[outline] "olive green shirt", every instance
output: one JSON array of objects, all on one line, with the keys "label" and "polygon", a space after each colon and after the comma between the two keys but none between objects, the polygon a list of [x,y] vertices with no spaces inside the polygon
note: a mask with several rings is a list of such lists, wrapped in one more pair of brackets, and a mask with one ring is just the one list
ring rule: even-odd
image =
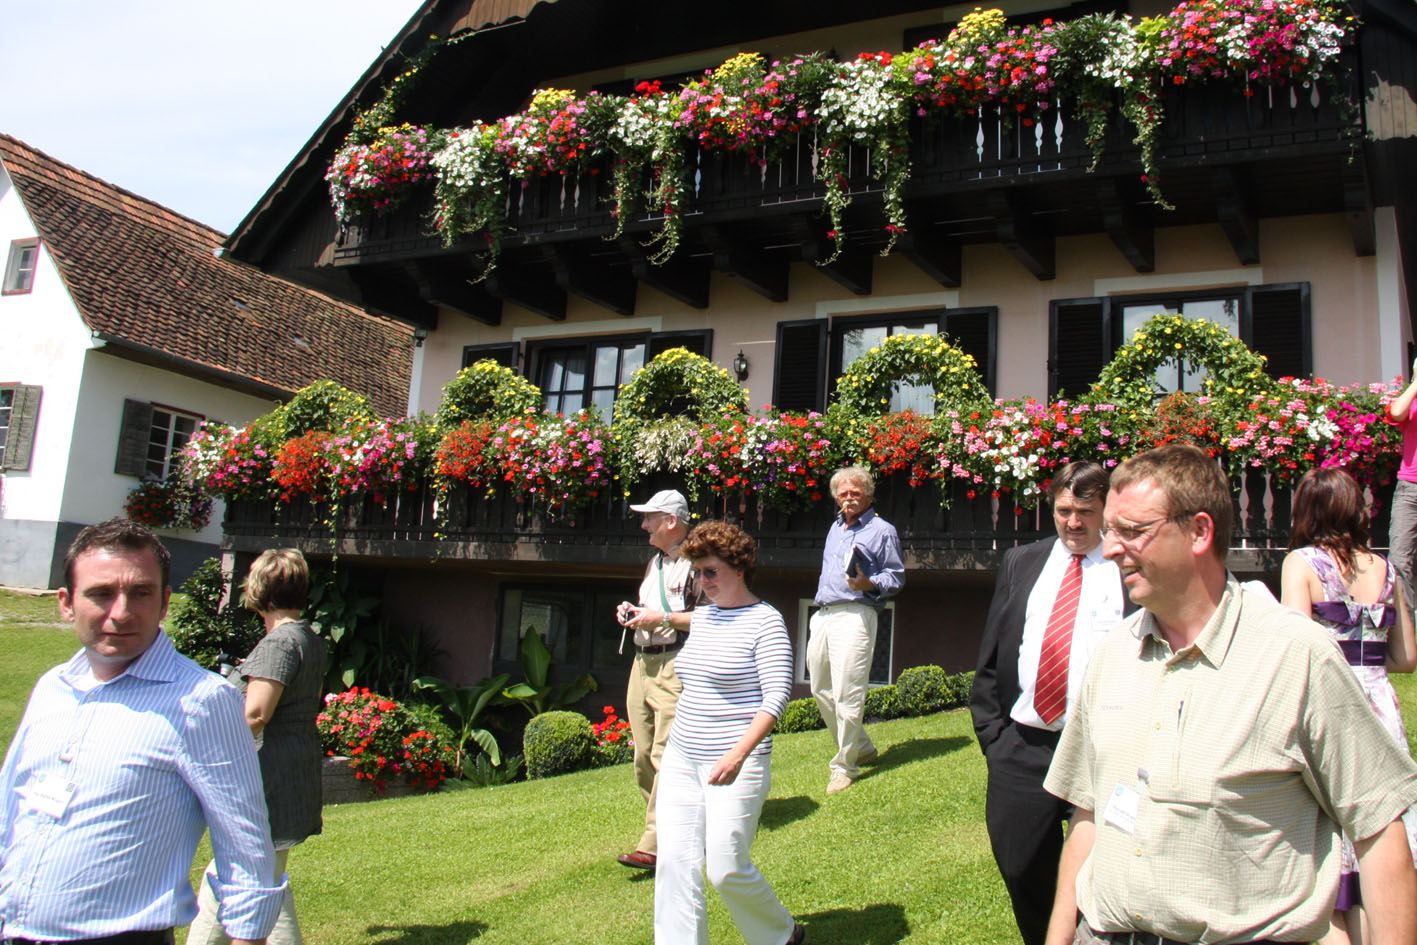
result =
[{"label": "olive green shirt", "polygon": [[1143,931],[1202,945],[1266,939],[1311,943],[1325,932],[1336,896],[1340,864],[1340,825],[1357,839],[1371,838],[1417,800],[1417,764],[1386,734],[1331,635],[1302,615],[1240,589],[1232,575],[1214,615],[1192,645],[1173,654],[1150,614],[1142,610],[1107,637],[1094,655],[1045,782],[1046,790],[1095,815],[1095,842],[1075,882],[1078,906],[1089,926],[1099,931]]}]

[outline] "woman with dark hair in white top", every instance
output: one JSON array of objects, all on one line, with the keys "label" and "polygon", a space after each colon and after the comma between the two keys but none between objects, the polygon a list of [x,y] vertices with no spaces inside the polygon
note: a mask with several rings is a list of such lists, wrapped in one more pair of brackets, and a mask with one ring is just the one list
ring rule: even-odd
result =
[{"label": "woman with dark hair in white top", "polygon": [[801,945],[805,936],[751,860],[749,852],[770,783],[771,731],[788,700],[792,678],[792,651],[781,613],[754,595],[747,586],[756,566],[756,542],[741,529],[718,521],[698,525],[681,546],[681,554],[690,560],[710,605],[694,610],[690,632],[675,665],[684,688],[661,764],[657,802],[659,842],[655,897],[655,945],[708,945],[704,874],[719,892],[747,945]]}]

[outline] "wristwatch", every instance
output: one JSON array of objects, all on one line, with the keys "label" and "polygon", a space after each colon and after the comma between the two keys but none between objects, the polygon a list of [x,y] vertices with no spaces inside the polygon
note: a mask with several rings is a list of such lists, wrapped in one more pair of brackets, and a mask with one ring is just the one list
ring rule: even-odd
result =
[{"label": "wristwatch", "polygon": [[669,631],[674,629],[670,619],[670,614],[666,612],[660,624],[661,629],[665,631]]}]

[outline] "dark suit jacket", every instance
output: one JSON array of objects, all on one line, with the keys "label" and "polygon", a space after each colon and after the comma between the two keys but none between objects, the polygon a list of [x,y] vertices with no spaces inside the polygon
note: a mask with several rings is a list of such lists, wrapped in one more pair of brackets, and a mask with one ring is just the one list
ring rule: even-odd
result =
[{"label": "dark suit jacket", "polygon": [[986,753],[1011,722],[1009,712],[1022,692],[1018,678],[1018,658],[1023,632],[1028,598],[1058,538],[1052,537],[1008,550],[1003,557],[988,615],[972,690],[971,709],[975,731],[982,750]]}]

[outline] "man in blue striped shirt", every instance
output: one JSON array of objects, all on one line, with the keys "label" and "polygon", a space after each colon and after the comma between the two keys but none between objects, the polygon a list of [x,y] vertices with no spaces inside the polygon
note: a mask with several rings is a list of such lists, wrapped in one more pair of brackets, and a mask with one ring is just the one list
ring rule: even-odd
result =
[{"label": "man in blue striped shirt", "polygon": [[840,511],[828,533],[815,601],[819,608],[811,619],[807,663],[812,693],[820,713],[838,748],[831,762],[827,795],[847,789],[859,775],[859,764],[872,761],[878,752],[864,730],[864,709],[880,608],[904,586],[905,576],[897,530],[873,509],[874,479],[866,468],[854,466],[838,470],[830,480],[830,490]]},{"label": "man in blue striped shirt", "polygon": [[168,552],[151,532],[136,523],[117,519],[81,530],[66,554],[64,586],[57,592],[60,614],[73,625],[82,648],[70,661],[47,672],[36,685],[0,773],[0,943],[56,942],[113,945],[164,945],[173,941],[173,926],[190,923],[197,910],[189,875],[195,850],[204,830],[210,828],[222,906],[219,918],[235,945],[264,943],[280,909],[286,879],[274,876],[274,858],[256,751],[236,689],[178,653],[160,628],[170,597]]}]

